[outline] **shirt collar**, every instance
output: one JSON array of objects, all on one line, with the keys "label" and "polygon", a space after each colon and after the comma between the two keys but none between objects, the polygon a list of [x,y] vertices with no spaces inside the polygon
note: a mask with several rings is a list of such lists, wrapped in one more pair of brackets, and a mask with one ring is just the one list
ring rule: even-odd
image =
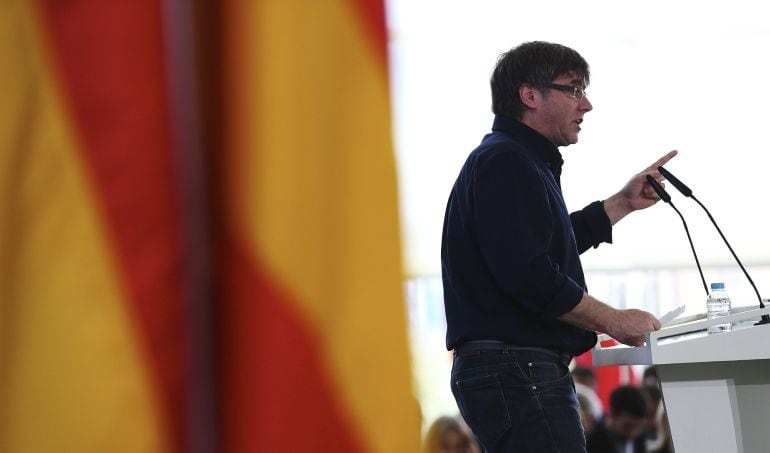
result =
[{"label": "shirt collar", "polygon": [[541,134],[516,119],[500,115],[495,115],[492,131],[500,131],[509,133],[532,147],[554,173],[557,177],[560,176],[564,161],[560,152],[556,146]]}]

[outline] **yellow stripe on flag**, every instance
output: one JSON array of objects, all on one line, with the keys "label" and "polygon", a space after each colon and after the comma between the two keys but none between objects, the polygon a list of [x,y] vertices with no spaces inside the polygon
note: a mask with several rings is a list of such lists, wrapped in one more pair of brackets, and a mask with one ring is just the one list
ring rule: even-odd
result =
[{"label": "yellow stripe on flag", "polygon": [[139,353],[112,252],[78,150],[79,145],[56,88],[50,58],[44,46],[40,26],[28,1],[6,1],[0,3],[0,57],[7,67],[0,74],[5,99],[0,104],[0,451],[5,453],[52,452],[151,452],[167,450],[145,368]]},{"label": "yellow stripe on flag", "polygon": [[403,297],[395,167],[391,137],[387,69],[352,1],[305,2],[295,1],[244,2],[244,25],[243,86],[236,87],[242,100],[239,134],[236,139],[240,159],[234,183],[242,191],[243,235],[249,239],[251,252],[280,280],[279,286],[291,290],[299,312],[320,343],[319,349],[334,381],[337,395],[371,452],[415,451],[419,443],[419,412],[412,391]]}]

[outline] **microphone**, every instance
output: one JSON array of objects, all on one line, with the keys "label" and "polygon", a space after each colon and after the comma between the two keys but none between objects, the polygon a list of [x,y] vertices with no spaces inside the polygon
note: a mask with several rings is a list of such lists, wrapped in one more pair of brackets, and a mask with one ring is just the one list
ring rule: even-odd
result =
[{"label": "microphone", "polygon": [[[668,180],[685,196],[693,199],[706,213],[719,234],[751,285],[759,301],[760,308],[764,309],[765,305],[756,286],[743,265],[732,248],[711,214],[705,206],[699,201],[688,187],[662,166],[658,166],[658,171]],[[762,319],[754,325],[770,324],[770,315],[765,314],[760,318]]]},{"label": "microphone", "polygon": [[688,227],[684,218],[680,211],[677,209],[671,201],[671,197],[660,184],[649,174],[646,175],[646,179],[653,189],[662,200],[673,208],[679,216],[682,222],[688,238],[702,282],[706,294],[708,297],[709,292],[696,251],[695,250]]},{"label": "microphone", "polygon": [[669,194],[665,190],[652,176],[648,174],[646,178],[648,182],[652,187],[659,197],[665,202],[671,204],[671,198]]},{"label": "microphone", "polygon": [[676,177],[663,167],[659,165],[658,169],[661,174],[681,193],[686,197],[692,197],[692,190]]}]

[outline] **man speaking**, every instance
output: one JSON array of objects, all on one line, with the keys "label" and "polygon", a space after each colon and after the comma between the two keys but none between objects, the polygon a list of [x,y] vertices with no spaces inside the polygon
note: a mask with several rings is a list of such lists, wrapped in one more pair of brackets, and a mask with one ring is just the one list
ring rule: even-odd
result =
[{"label": "man speaking", "polygon": [[558,148],[576,143],[585,114],[593,109],[585,91],[590,79],[589,65],[574,49],[548,42],[527,42],[501,55],[491,78],[492,103],[495,116],[492,130],[468,157],[452,189],[446,209],[442,243],[442,271],[447,328],[447,348],[456,350],[450,385],[461,413],[488,452],[586,452],[575,392],[568,367],[572,357],[590,349],[596,343],[595,331],[605,332],[622,343],[635,346],[643,344],[645,334],[661,327],[654,315],[637,309],[617,310],[588,295],[579,254],[604,242],[611,242],[612,225],[631,212],[651,206],[660,200],[645,178],[649,174],[660,182],[664,178],[655,170],[677,154],[673,150],[633,177],[618,193],[570,214],[563,199],[560,182],[563,160]]}]

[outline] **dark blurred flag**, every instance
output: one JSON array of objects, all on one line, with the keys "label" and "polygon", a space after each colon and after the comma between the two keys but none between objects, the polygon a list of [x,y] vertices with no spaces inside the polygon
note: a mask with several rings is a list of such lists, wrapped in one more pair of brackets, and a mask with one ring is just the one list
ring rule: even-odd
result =
[{"label": "dark blurred flag", "polygon": [[224,187],[226,292],[220,309],[222,437],[226,452],[403,452],[419,450],[419,408],[412,394],[403,291],[394,153],[392,147],[385,20],[382,0],[342,0],[322,1],[275,0],[223,2],[225,146],[220,154]]},{"label": "dark blurred flag", "polygon": [[[419,409],[413,397],[403,298],[396,181],[391,139],[385,23],[382,0],[194,2],[217,14],[194,21],[173,14],[187,2],[147,0],[7,1],[0,2],[0,83],[5,97],[0,104],[0,452],[67,451],[154,452],[200,451],[247,452],[370,452],[415,451],[419,443]],[[205,116],[218,120],[197,124],[183,107],[197,104],[197,94],[182,79],[196,65],[180,66],[179,45],[208,45],[182,32],[215,21],[217,59],[202,62],[221,82]],[[214,183],[192,187],[209,176],[189,149],[201,135],[221,138],[205,155]],[[217,329],[214,336],[200,330],[200,300],[206,299]],[[209,255],[201,250],[215,250],[209,263],[193,262]],[[205,207],[212,200],[216,209],[195,209],[190,199]],[[214,349],[216,365],[204,357]],[[207,405],[207,392],[218,402]]]}]

